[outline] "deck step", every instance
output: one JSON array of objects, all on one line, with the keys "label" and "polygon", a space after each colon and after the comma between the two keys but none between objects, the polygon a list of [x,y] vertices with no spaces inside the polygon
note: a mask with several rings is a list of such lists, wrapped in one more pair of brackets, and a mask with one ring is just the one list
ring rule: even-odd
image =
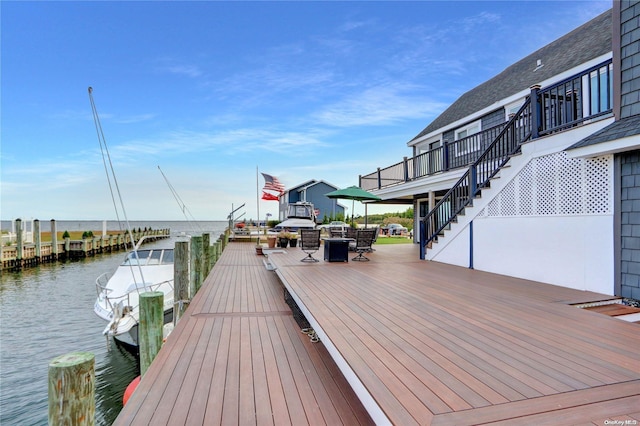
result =
[{"label": "deck step", "polygon": [[616,298],[618,299],[613,299],[590,303],[578,306],[580,308],[626,321],[635,323],[640,321],[640,308],[629,306],[622,303],[622,299]]}]

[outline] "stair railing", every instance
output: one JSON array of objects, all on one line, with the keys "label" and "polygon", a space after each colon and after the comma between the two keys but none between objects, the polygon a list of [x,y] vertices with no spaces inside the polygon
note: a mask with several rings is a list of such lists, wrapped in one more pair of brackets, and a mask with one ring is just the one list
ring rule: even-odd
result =
[{"label": "stair railing", "polygon": [[459,180],[443,197],[426,216],[420,224],[420,258],[424,259],[427,245],[432,241],[468,206],[473,205],[473,200],[482,188],[488,187],[490,181],[507,162],[513,154],[517,153],[525,141],[571,128],[589,120],[612,115],[613,98],[612,89],[613,71],[612,60],[609,59],[580,73],[541,90],[538,85],[531,87],[531,94],[520,109],[509,121],[504,129],[468,169]]},{"label": "stair railing", "polygon": [[535,120],[532,113],[531,104],[531,97],[527,97],[523,105],[494,140],[453,186],[429,212],[420,225],[420,258],[424,259],[427,245],[432,241],[468,206],[473,205],[473,200],[481,189],[487,187],[490,181],[515,153],[519,151],[522,144],[531,138],[532,130],[532,124]]}]

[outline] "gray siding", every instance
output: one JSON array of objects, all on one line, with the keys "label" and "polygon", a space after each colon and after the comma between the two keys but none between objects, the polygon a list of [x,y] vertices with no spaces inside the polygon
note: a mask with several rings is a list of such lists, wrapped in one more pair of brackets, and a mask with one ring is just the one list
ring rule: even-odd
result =
[{"label": "gray siding", "polygon": [[623,1],[621,4],[621,20],[620,24],[621,48],[621,119],[635,115],[640,114],[640,2],[636,1]]},{"label": "gray siding", "polygon": [[504,108],[501,108],[483,117],[482,118],[482,129],[488,129],[503,123],[506,121],[505,112]]},{"label": "gray siding", "polygon": [[[337,188],[322,181],[311,180],[288,190],[287,195],[287,202],[292,203],[302,201],[306,201],[312,203],[315,209],[319,211],[318,220],[322,221],[325,216],[330,217],[340,214],[345,215],[344,207],[339,205],[347,200],[337,200],[326,197],[325,194],[336,190]],[[306,199],[303,199],[303,194],[301,189],[306,187]]]},{"label": "gray siding", "polygon": [[453,130],[451,130],[444,133],[443,134],[443,140],[447,142],[454,142],[455,140],[455,131]]},{"label": "gray siding", "polygon": [[621,262],[620,266],[621,280],[621,292],[620,296],[629,298],[640,299],[640,151],[633,151],[621,155],[621,227],[620,231],[621,241]]}]

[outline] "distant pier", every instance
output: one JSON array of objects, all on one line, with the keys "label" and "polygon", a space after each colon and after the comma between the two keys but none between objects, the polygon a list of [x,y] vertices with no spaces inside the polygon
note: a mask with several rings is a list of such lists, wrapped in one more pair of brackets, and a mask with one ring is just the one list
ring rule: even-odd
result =
[{"label": "distant pier", "polygon": [[51,220],[51,241],[42,242],[38,219],[34,221],[34,227],[33,231],[34,239],[33,243],[23,243],[21,222],[18,218],[17,222],[16,244],[6,245],[0,245],[0,255],[2,266],[2,271],[12,271],[57,261],[73,260],[92,256],[103,253],[109,253],[130,248],[143,237],[147,237],[144,242],[149,242],[170,237],[170,229],[146,230],[137,232],[133,231],[133,244],[129,234],[125,231],[114,234],[87,237],[79,240],[73,240],[69,238],[58,240],[55,220]]}]

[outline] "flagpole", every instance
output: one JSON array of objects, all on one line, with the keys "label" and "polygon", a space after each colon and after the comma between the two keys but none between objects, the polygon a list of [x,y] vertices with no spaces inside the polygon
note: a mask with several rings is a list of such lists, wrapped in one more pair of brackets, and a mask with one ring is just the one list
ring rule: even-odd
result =
[{"label": "flagpole", "polygon": [[259,205],[260,201],[259,192],[259,183],[258,170],[258,166],[256,166],[256,192],[257,210],[258,232],[257,241],[257,245],[261,244],[260,243],[260,210]]}]

